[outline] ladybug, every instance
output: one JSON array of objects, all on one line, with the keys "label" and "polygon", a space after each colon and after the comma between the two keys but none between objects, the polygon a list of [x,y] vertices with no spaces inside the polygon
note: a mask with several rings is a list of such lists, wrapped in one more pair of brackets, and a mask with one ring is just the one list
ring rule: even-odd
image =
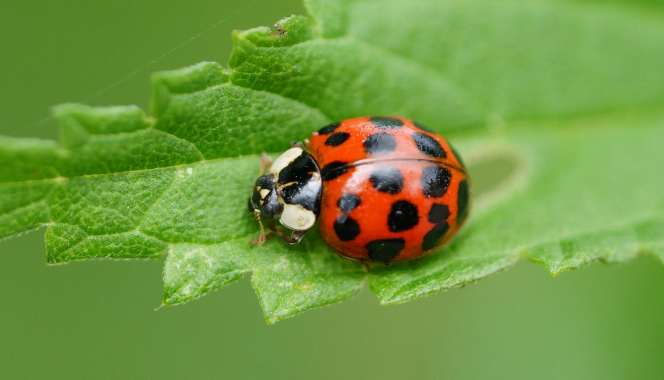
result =
[{"label": "ladybug", "polygon": [[[380,263],[387,264],[414,259],[432,252],[454,236],[464,223],[469,213],[471,189],[468,173],[459,156],[444,138],[421,125],[405,118],[392,116],[374,116],[349,119],[328,125],[313,133],[306,146],[298,141],[272,163],[266,153],[262,154],[261,175],[267,167],[268,172],[256,180],[248,207],[261,224],[261,235],[252,241],[250,245],[263,244],[269,237],[276,236],[291,244],[297,243],[318,219],[321,234],[326,243],[340,256],[364,263]],[[293,232],[289,235],[275,227],[274,218]],[[265,216],[270,232],[265,234],[260,218]]]}]

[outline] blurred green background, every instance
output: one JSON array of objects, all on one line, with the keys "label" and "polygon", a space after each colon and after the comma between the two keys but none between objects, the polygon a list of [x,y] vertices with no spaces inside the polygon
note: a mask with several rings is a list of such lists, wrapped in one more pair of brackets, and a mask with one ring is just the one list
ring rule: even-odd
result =
[{"label": "blurred green background", "polygon": [[[399,306],[381,307],[367,289],[355,298],[335,306],[314,310],[267,327],[247,277],[238,283],[183,306],[154,310],[161,302],[161,261],[93,261],[46,267],[42,230],[0,242],[0,379],[29,378],[339,378],[576,379],[664,378],[664,271],[660,262],[646,256],[624,265],[596,264],[552,279],[542,267],[523,261],[505,272],[469,286],[437,294]],[[183,67],[204,60],[227,61],[231,47],[230,30],[272,24],[285,15],[305,13],[298,0],[201,1],[33,1],[3,0],[0,10],[0,135],[55,138],[57,133],[47,116],[50,105],[72,101],[100,105],[135,103],[148,110],[150,97],[149,74],[154,71]],[[641,0],[647,12],[662,12],[661,1]]]}]

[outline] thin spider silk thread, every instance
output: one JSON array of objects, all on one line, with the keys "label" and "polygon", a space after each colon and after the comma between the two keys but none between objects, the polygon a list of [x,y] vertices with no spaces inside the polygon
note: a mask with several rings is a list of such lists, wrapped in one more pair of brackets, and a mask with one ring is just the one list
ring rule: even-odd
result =
[{"label": "thin spider silk thread", "polygon": [[[196,39],[206,34],[238,13],[245,10],[258,0],[251,0],[245,3],[239,8],[192,37],[142,66],[118,80],[103,88],[97,92],[78,102],[79,103],[86,103],[104,94],[122,84],[139,73],[153,65],[174,52],[189,44]],[[36,125],[40,127],[52,119],[51,114],[34,123]]]}]

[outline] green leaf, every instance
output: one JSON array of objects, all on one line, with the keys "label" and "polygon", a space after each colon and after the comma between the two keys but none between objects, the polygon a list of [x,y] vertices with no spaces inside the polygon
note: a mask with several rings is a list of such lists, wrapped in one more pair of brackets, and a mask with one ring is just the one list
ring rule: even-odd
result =
[{"label": "green leaf", "polygon": [[[201,296],[252,271],[252,282],[269,324],[314,307],[341,301],[357,293],[365,279],[382,304],[397,303],[487,277],[525,256],[555,274],[599,260],[618,263],[646,251],[664,259],[664,178],[659,175],[664,135],[664,29],[660,15],[648,15],[632,8],[558,2],[428,1],[421,2],[309,0],[309,17],[291,17],[280,21],[276,34],[266,27],[233,33],[234,46],[228,68],[209,62],[154,75],[152,118],[136,107],[93,108],[81,105],[61,105],[52,112],[61,129],[60,143],[44,140],[0,138],[0,238],[46,226],[46,245],[49,264],[92,258],[155,258],[167,253],[164,271],[164,304],[179,304]],[[468,224],[450,244],[430,256],[406,263],[373,267],[370,274],[359,264],[339,258],[326,248],[317,231],[310,231],[301,244],[290,246],[274,239],[252,250],[247,243],[259,233],[257,223],[246,210],[246,200],[259,168],[259,152],[281,152],[293,141],[303,139],[321,126],[338,119],[370,114],[397,114],[415,119],[448,136],[462,153],[474,180],[475,200]]]}]

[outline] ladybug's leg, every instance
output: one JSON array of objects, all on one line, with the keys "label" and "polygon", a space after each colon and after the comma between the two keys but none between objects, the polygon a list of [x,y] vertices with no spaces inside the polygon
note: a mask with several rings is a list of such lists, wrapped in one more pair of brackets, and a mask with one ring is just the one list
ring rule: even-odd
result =
[{"label": "ladybug's leg", "polygon": [[250,241],[249,245],[252,247],[257,244],[262,245],[268,240],[272,237],[275,236],[273,232],[269,232],[264,235],[260,236],[259,236]]},{"label": "ladybug's leg", "polygon": [[261,164],[259,176],[263,175],[264,172],[266,168],[268,168],[272,165],[272,161],[270,157],[264,152],[262,152],[261,155]]},{"label": "ladybug's leg", "polygon": [[294,244],[300,242],[302,238],[306,232],[306,230],[302,231],[293,231],[290,237],[282,231],[276,228],[275,224],[273,219],[268,219],[268,227],[272,233],[280,237],[284,241],[290,244]]},{"label": "ladybug's leg", "polygon": [[303,143],[299,141],[294,141],[293,143],[292,141],[290,147],[293,148],[297,147],[302,149],[305,150],[307,150],[306,149]]},{"label": "ladybug's leg", "polygon": [[289,241],[286,242],[289,242],[291,244],[299,243],[305,234],[306,232],[306,230],[301,230],[303,231],[293,231],[292,233]]}]

